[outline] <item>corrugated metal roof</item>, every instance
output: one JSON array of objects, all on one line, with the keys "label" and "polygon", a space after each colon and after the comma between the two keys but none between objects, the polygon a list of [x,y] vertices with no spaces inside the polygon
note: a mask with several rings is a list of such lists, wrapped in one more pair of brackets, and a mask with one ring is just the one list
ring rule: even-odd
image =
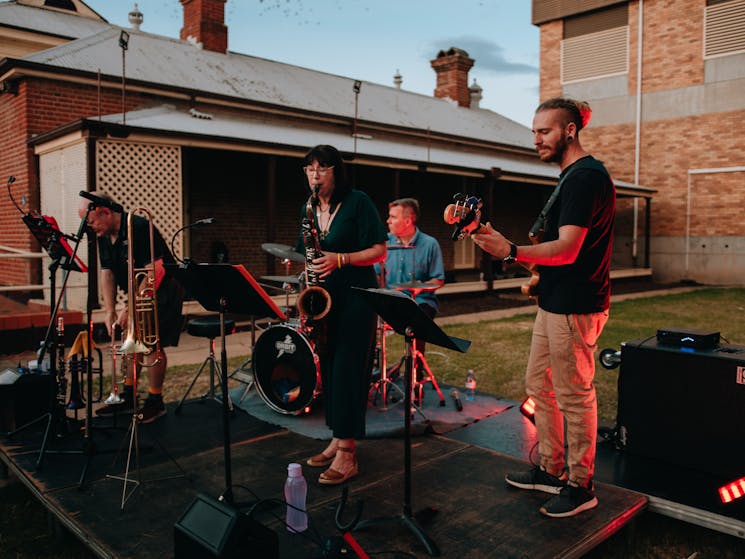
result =
[{"label": "corrugated metal roof", "polygon": [[[354,78],[339,76],[237,53],[224,54],[203,50],[188,42],[127,29],[130,36],[126,59],[126,78],[130,79],[285,107],[353,119],[355,112]],[[532,149],[532,137],[528,128],[501,115],[485,109],[468,109],[457,106],[453,102],[378,84],[363,82],[358,101],[358,120],[429,131],[524,148]],[[73,42],[27,56],[25,60],[73,70],[104,73],[113,76],[120,76],[122,71],[122,52],[118,44],[121,28],[113,27]]]},{"label": "corrugated metal roof", "polygon": [[[355,146],[351,134],[294,126],[289,122],[263,120],[238,116],[234,113],[222,112],[201,113],[181,110],[172,105],[164,105],[157,107],[126,113],[126,123],[128,127],[177,135],[201,136],[205,138],[220,138],[226,140],[247,141],[282,147],[295,147],[303,154],[309,146],[319,144],[330,144],[345,152],[353,153]],[[417,165],[450,166],[486,173],[496,166],[504,174],[556,180],[559,173],[558,167],[533,158],[510,155],[495,155],[486,151],[428,148],[425,142],[415,143],[402,139],[398,141],[389,134],[386,138],[358,139],[356,149],[357,156],[393,160]],[[654,190],[637,186],[621,181],[614,181],[624,194],[634,193],[638,195],[651,194]],[[122,124],[122,114],[104,115],[101,120],[108,123]]]},{"label": "corrugated metal roof", "polygon": [[47,34],[74,39],[90,35],[112,27],[106,22],[41,8],[19,5],[14,2],[1,2],[0,7],[0,24]]}]

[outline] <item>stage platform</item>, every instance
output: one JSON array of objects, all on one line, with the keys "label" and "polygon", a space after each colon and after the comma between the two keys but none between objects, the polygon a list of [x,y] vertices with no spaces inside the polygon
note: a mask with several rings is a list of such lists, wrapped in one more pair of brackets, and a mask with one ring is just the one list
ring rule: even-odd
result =
[{"label": "stage platform", "polygon": [[[58,519],[98,557],[139,558],[173,557],[175,524],[200,493],[214,500],[225,492],[222,406],[212,399],[184,407],[179,415],[171,407],[167,416],[156,423],[139,427],[141,485],[121,510],[123,481],[106,478],[107,474],[122,475],[126,457],[121,455],[114,464],[117,448],[128,446],[126,417],[120,418],[117,429],[103,428],[112,423],[97,421],[91,437],[96,446],[82,488],[78,484],[88,459],[84,455],[45,453],[41,471],[34,471],[41,442],[41,430],[28,429],[0,444],[2,460]],[[647,506],[644,494],[614,485],[606,476],[599,476],[596,488],[600,506],[575,518],[557,520],[544,517],[537,511],[547,495],[508,488],[503,479],[505,472],[526,467],[526,460],[515,457],[531,447],[528,425],[514,432],[516,407],[447,435],[426,434],[412,438],[412,512],[436,509],[437,513],[421,520],[422,529],[439,548],[442,557],[476,558],[581,557],[630,521]],[[429,557],[427,551],[411,531],[398,522],[404,511],[404,439],[381,438],[359,441],[360,474],[349,482],[349,502],[341,521],[351,520],[357,501],[363,502],[362,520],[385,516],[394,520],[352,533],[368,554],[388,551],[387,557]],[[287,463],[301,462],[321,449],[324,443],[266,423],[238,409],[231,419],[233,501],[245,511],[258,500],[282,499]],[[305,534],[289,534],[283,525],[284,506],[256,507],[253,517],[278,535],[281,559],[318,557],[325,542],[341,535],[333,521],[342,488],[321,486],[315,481],[321,470],[302,466],[309,486],[308,505],[311,527]],[[50,443],[49,450],[80,450],[84,444],[78,436],[67,435]],[[495,423],[500,416],[513,424],[508,428]],[[187,478],[154,480],[180,474],[183,469]],[[253,557],[247,548],[241,556]]]}]

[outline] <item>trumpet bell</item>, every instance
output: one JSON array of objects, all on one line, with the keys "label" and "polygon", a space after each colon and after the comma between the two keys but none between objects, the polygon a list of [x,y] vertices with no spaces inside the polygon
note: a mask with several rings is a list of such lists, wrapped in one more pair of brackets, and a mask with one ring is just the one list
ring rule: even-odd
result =
[{"label": "trumpet bell", "polygon": [[81,409],[85,407],[85,403],[81,400],[72,395],[66,407],[67,410],[76,410]]},{"label": "trumpet bell", "polygon": [[104,399],[104,403],[108,405],[112,405],[119,404],[124,402],[124,399],[119,396],[118,392],[114,391],[112,391],[109,396],[105,401]]},{"label": "trumpet bell", "polygon": [[123,354],[145,353],[150,353],[151,350],[145,344],[138,340],[134,338],[128,338],[120,345],[119,352]]}]

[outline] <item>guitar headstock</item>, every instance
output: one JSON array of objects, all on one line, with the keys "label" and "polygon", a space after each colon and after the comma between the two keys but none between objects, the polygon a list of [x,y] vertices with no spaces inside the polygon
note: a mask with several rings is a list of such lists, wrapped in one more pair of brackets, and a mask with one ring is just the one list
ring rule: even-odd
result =
[{"label": "guitar headstock", "polygon": [[449,204],[445,209],[443,218],[446,223],[457,225],[452,235],[452,240],[460,240],[480,228],[481,210],[483,204],[480,198],[462,193],[459,193],[453,196],[453,203]]}]

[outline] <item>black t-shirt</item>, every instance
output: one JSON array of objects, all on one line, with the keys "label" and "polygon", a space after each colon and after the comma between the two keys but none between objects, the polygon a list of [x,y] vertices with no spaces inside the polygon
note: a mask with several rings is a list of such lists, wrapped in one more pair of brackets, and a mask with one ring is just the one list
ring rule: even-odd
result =
[{"label": "black t-shirt", "polygon": [[555,266],[539,266],[540,279],[539,286],[539,306],[546,311],[559,314],[586,314],[608,310],[610,303],[610,270],[615,209],[615,187],[606,169],[599,161],[588,155],[575,162],[562,172],[562,177],[566,176],[558,197],[548,214],[545,228],[544,241],[557,240],[559,227],[566,225],[574,225],[587,228],[588,232],[575,262],[569,265]]},{"label": "black t-shirt", "polygon": [[[108,269],[113,272],[116,285],[126,293],[128,289],[128,264],[127,213],[123,213],[118,234],[116,241],[112,244],[108,236],[97,238],[101,269]],[[132,219],[134,268],[137,269],[142,268],[151,263],[150,236],[150,226],[148,220],[141,216],[135,214]],[[159,231],[154,226],[153,231],[154,248],[153,253],[156,259],[162,258],[164,263],[174,263],[173,257]]]}]

